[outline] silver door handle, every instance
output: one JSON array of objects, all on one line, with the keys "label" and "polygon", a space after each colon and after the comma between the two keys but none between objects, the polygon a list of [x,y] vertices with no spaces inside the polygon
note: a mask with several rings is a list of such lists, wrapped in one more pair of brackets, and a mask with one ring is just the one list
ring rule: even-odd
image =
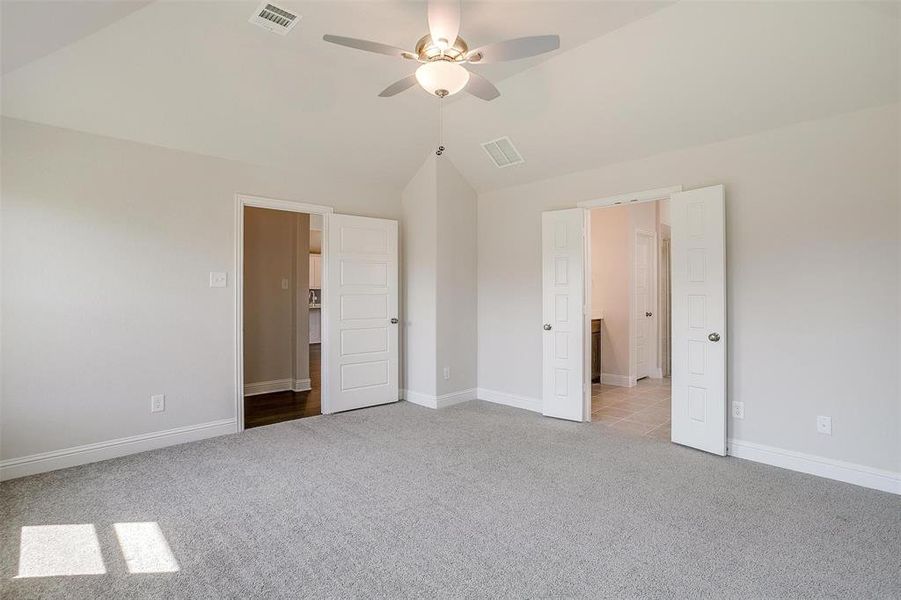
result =
[{"label": "silver door handle", "polygon": [[718,333],[714,332],[708,335],[708,340],[712,342],[716,342],[720,341],[720,336]]},{"label": "silver door handle", "polygon": [[397,324],[399,322],[398,319],[399,318],[391,318],[390,321],[393,324]]},{"label": "silver door handle", "polygon": [[551,324],[546,323],[543,325],[543,329],[546,331],[550,331],[552,328]]}]

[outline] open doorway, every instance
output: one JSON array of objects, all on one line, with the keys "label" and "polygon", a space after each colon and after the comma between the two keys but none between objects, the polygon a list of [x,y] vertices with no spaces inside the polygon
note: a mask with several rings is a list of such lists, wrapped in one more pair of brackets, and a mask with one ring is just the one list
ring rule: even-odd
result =
[{"label": "open doorway", "polygon": [[322,292],[322,215],[243,206],[243,401],[244,427],[249,428],[321,414],[322,384],[321,370]]},{"label": "open doorway", "polygon": [[[577,207],[543,212],[541,216],[542,312],[542,411],[545,416],[578,421],[591,421],[594,414],[606,409],[610,422],[638,422],[640,426],[618,425],[623,429],[643,430],[643,421],[622,413],[641,406],[657,409],[657,418],[665,420],[664,394],[670,396],[671,441],[719,455],[726,454],[726,386],[727,380],[725,187],[717,185],[684,191],[678,186],[580,202]],[[618,213],[591,210],[602,207],[611,210],[649,203],[656,218],[651,225],[635,226],[631,212],[622,212],[628,225],[615,231],[629,257],[614,264],[627,265],[626,274],[605,289],[629,293],[630,299],[616,308],[629,324],[628,334],[619,338],[629,345],[628,351],[605,350],[604,338],[610,334],[615,309],[608,299],[593,300],[593,259],[601,265],[603,258],[593,256],[603,245],[593,242],[592,219]],[[662,224],[670,224],[670,251],[664,259],[648,249],[647,238],[664,239]],[[667,384],[662,371],[671,364],[671,393],[636,390],[640,382]],[[607,400],[592,401],[592,362],[598,365],[597,393],[607,392]],[[660,261],[670,257],[669,279],[662,286],[656,277]],[[645,370],[639,373],[638,335],[645,331]],[[612,358],[619,361],[620,371],[612,374],[606,366]],[[597,360],[592,361],[592,335],[599,350]],[[657,337],[664,322],[671,339]],[[667,300],[659,300],[659,289],[663,287]],[[665,422],[655,425],[663,436]],[[639,319],[647,319],[645,328],[639,328]],[[656,318],[660,308],[664,311],[662,318]],[[634,301],[643,297],[647,304]]]},{"label": "open doorway", "polygon": [[669,440],[671,435],[671,383],[669,378],[670,314],[668,247],[670,236],[670,202],[668,198],[650,202],[630,203],[592,209],[590,214],[591,316],[592,420],[635,434]]}]

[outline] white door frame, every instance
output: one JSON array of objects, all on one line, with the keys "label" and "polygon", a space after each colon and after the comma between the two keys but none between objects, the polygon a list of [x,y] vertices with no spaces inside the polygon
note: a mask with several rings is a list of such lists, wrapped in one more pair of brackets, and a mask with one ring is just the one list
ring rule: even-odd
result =
[{"label": "white door frame", "polygon": [[[236,362],[235,415],[237,432],[244,432],[244,366],[243,327],[244,323],[243,302],[244,211],[245,207],[263,208],[291,212],[323,215],[322,247],[321,252],[324,258],[327,254],[327,235],[329,223],[328,215],[334,212],[333,207],[263,197],[239,193],[236,193],[235,275],[235,303],[236,307],[235,350]],[[323,338],[321,342],[322,346],[321,359],[321,382],[326,381],[327,374],[328,338]],[[321,316],[323,327],[328,321],[327,288],[323,284]],[[324,408],[328,405],[327,386],[321,384],[321,402]],[[327,281],[325,276],[326,262],[323,259],[323,282]]]}]

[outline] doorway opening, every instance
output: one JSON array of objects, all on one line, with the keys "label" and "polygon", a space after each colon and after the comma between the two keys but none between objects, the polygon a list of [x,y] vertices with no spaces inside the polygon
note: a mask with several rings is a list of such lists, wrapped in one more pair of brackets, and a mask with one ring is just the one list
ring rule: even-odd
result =
[{"label": "doorway opening", "polygon": [[321,414],[321,325],[322,293],[321,264],[323,215],[249,206],[243,209],[243,401],[244,427],[249,428]]},{"label": "doorway opening", "polygon": [[671,383],[669,378],[670,314],[668,247],[670,236],[670,199],[666,198],[649,202],[629,203],[591,209],[589,234],[591,293],[591,415],[593,420],[622,431],[669,441],[671,434]]}]

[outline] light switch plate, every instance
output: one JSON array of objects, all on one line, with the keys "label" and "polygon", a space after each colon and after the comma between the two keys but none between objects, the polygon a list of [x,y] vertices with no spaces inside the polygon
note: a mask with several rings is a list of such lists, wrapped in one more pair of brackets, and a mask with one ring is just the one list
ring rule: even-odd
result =
[{"label": "light switch plate", "polygon": [[287,278],[282,278],[281,281],[281,289],[284,290],[288,290],[289,288],[289,279]]},{"label": "light switch plate", "polygon": [[223,288],[227,287],[227,272],[210,272],[210,280],[209,287],[214,288]]},{"label": "light switch plate", "polygon": [[832,431],[831,421],[831,417],[827,416],[818,416],[816,421],[817,425],[817,431],[822,434],[831,435]]}]

